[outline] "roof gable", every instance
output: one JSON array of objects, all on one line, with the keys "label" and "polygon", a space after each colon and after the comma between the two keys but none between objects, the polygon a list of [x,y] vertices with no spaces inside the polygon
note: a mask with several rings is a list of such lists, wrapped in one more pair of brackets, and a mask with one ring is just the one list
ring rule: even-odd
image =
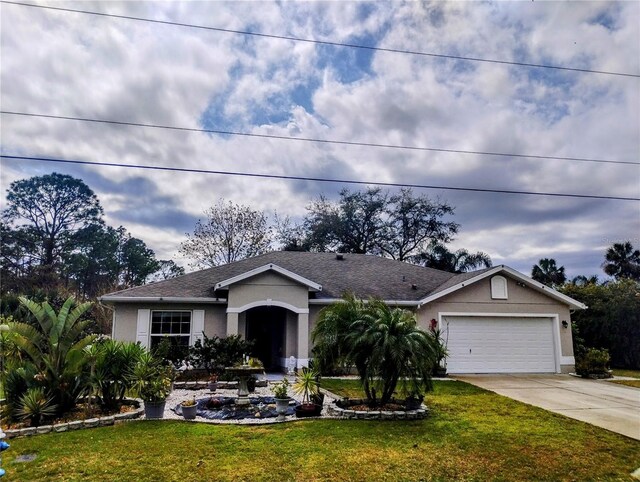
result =
[{"label": "roof gable", "polygon": [[445,296],[484,279],[501,273],[505,273],[540,292],[565,304],[569,305],[572,309],[587,309],[587,306],[580,302],[528,277],[517,271],[504,265],[494,267],[479,271],[467,273],[463,273],[454,277],[446,283],[442,285],[420,301],[420,305],[427,304]]},{"label": "roof gable", "polygon": [[268,271],[272,271],[308,287],[309,291],[317,292],[322,291],[322,285],[275,264],[271,263],[250,270],[240,274],[216,283],[214,289],[217,290],[223,290],[228,289],[230,285],[234,284]]}]

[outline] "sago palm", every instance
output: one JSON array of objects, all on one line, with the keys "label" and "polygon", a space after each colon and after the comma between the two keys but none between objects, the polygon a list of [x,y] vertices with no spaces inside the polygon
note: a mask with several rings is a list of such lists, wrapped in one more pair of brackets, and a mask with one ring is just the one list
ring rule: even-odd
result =
[{"label": "sago palm", "polygon": [[400,379],[409,386],[410,392],[417,392],[431,388],[431,373],[436,356],[435,340],[432,335],[418,328],[414,314],[406,310],[391,307],[380,300],[371,300],[364,311],[363,316],[352,324],[348,342],[351,346],[349,354],[355,364],[366,395],[372,405],[383,405],[391,399]]},{"label": "sago palm", "polygon": [[361,318],[364,311],[364,304],[351,293],[346,293],[341,301],[321,309],[312,334],[314,360],[320,372],[324,374],[349,372],[350,364],[347,357],[350,347],[347,340],[347,336],[353,323]]},{"label": "sago palm", "polygon": [[37,380],[51,397],[54,404],[63,412],[73,406],[77,398],[85,387],[83,373],[87,360],[83,352],[84,348],[93,342],[95,336],[82,334],[89,322],[79,318],[91,307],[91,303],[82,303],[73,308],[75,302],[73,298],[68,298],[58,313],[46,302],[36,303],[24,297],[19,297],[20,302],[33,314],[39,325],[39,329],[24,323],[9,323],[12,340],[25,357],[31,361],[38,371]]}]

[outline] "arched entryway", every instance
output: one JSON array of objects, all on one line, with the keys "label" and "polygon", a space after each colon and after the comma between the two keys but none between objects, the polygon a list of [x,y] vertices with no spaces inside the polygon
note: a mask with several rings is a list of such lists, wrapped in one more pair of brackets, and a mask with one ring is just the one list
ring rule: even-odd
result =
[{"label": "arched entryway", "polygon": [[277,371],[281,370],[281,360],[286,358],[287,311],[285,308],[274,306],[259,306],[246,311],[245,339],[254,342],[254,355],[262,361],[267,371]]}]

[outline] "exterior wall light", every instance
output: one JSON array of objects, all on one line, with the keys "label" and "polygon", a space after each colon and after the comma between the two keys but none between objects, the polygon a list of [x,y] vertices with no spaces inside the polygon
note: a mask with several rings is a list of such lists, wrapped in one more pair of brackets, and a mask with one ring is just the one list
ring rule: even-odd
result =
[{"label": "exterior wall light", "polygon": [[567,329],[568,327],[568,322],[565,320],[563,320],[562,323],[563,328]]}]

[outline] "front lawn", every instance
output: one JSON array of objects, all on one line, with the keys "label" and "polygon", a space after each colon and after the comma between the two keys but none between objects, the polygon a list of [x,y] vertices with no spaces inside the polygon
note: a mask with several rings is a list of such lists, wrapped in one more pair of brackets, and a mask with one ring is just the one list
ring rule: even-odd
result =
[{"label": "front lawn", "polygon": [[612,371],[614,376],[621,377],[627,377],[640,379],[640,370],[622,369],[613,369]]},{"label": "front lawn", "polygon": [[[266,426],[213,425],[174,421],[132,422],[118,426],[11,440],[12,447],[3,454],[4,468],[8,470],[7,480],[175,481],[196,480],[340,480],[450,480],[454,479],[551,480],[627,480],[640,463],[640,442],[512,400],[461,382],[435,382],[435,391],[426,398],[433,413],[424,421],[395,422],[316,420]],[[358,397],[357,381],[325,380],[323,384],[329,389]],[[29,463],[13,463],[16,455],[37,453],[37,460]]]},{"label": "front lawn", "polygon": [[614,377],[628,377],[637,379],[635,380],[611,380],[612,383],[628,386],[636,388],[640,388],[640,370],[612,369]]}]

